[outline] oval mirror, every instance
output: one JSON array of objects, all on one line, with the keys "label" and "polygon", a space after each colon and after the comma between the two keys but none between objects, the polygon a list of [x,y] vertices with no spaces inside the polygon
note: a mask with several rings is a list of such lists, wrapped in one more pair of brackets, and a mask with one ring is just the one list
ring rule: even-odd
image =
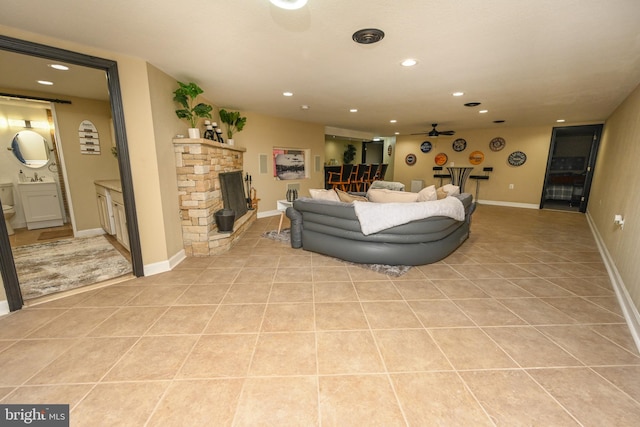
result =
[{"label": "oval mirror", "polygon": [[26,130],[17,133],[14,137],[11,143],[11,149],[15,157],[25,166],[32,168],[40,168],[47,165],[50,159],[50,151],[49,146],[45,138],[34,131]]}]

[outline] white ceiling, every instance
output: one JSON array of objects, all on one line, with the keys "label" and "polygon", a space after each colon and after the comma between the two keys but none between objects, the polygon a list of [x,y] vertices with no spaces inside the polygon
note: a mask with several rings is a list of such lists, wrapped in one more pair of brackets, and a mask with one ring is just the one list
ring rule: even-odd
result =
[{"label": "white ceiling", "polygon": [[[333,127],[371,132],[383,136],[428,131],[431,123],[440,123],[439,130],[553,124],[561,118],[573,123],[605,120],[640,81],[640,0],[309,0],[306,7],[296,11],[279,10],[266,0],[157,0],[152,3],[135,0],[86,1],[68,0],[3,1],[0,24],[139,57],[180,80],[199,82],[209,100],[220,106],[322,124]],[[372,27],[382,29],[386,35],[381,42],[371,45],[358,45],[350,39],[356,30]],[[0,86],[6,86],[4,58],[0,57]],[[409,57],[419,60],[413,68],[400,67],[400,62]],[[467,108],[462,103],[480,101],[481,107]],[[451,97],[453,91],[466,92],[462,98]],[[284,91],[294,92],[293,98],[282,97]],[[482,107],[490,111],[484,115],[477,112]],[[492,120],[507,120],[500,126]]]}]

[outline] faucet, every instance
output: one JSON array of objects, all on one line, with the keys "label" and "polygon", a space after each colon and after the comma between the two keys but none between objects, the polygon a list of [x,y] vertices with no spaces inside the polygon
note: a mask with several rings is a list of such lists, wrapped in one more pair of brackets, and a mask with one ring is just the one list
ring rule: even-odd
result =
[{"label": "faucet", "polygon": [[34,176],[32,180],[33,182],[37,182],[38,180],[38,176],[37,172],[34,172]]}]

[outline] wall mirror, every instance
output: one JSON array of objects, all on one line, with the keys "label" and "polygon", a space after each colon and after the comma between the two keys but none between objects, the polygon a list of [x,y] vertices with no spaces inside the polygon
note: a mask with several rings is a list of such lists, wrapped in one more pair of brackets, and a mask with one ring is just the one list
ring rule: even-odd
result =
[{"label": "wall mirror", "polygon": [[28,130],[24,130],[17,133],[11,142],[10,148],[17,160],[21,162],[24,166],[35,169],[43,167],[47,165],[50,159],[50,148],[45,138],[36,132]]}]

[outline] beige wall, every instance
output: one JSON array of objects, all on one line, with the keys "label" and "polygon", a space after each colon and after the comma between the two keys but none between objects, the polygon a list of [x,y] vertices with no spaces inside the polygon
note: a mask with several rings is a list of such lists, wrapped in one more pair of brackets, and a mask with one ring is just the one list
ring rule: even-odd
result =
[{"label": "beige wall", "polygon": [[[258,213],[276,210],[276,201],[286,198],[287,183],[300,183],[300,196],[309,196],[309,188],[323,188],[324,184],[323,166],[325,161],[324,154],[324,126],[311,123],[275,118],[251,112],[240,112],[247,117],[247,123],[243,131],[234,135],[235,144],[247,149],[244,158],[244,168],[252,177],[254,186],[260,199]],[[308,162],[310,169],[310,178],[301,180],[277,180],[273,175],[272,151],[273,147],[311,149],[311,157]],[[266,154],[268,158],[268,174],[259,174],[259,154]],[[315,156],[320,156],[320,170],[315,170]]]},{"label": "beige wall", "polygon": [[177,107],[173,100],[173,93],[178,87],[176,80],[148,63],[147,65],[149,80],[151,109],[153,117],[153,125],[155,141],[155,157],[149,160],[157,162],[153,168],[156,172],[158,181],[148,189],[154,193],[153,198],[160,200],[162,207],[156,219],[158,228],[164,230],[167,256],[180,252],[183,248],[178,199],[178,191],[175,164],[175,158],[172,141],[176,134],[185,134],[186,122],[179,119],[175,113]]},{"label": "beige wall", "polygon": [[325,136],[325,157],[327,165],[333,159],[335,159],[337,165],[341,165],[344,163],[343,158],[344,153],[346,150],[348,145],[351,144],[356,148],[356,153],[352,164],[357,164],[361,163],[362,157],[362,141],[355,141],[332,136]]},{"label": "beige wall", "polygon": [[[479,200],[523,204],[540,204],[552,130],[551,126],[540,127],[485,129],[462,131],[452,137],[429,138],[424,136],[400,136],[396,137],[394,180],[402,182],[410,189],[410,180],[423,179],[426,185],[439,184],[439,179],[433,178],[436,153],[445,153],[449,158],[444,170],[453,162],[455,166],[474,166],[473,174],[483,174],[482,167],[494,167],[489,180],[480,182]],[[510,166],[507,161],[509,154],[515,151],[523,151],[528,157],[524,165],[518,167]],[[499,136],[506,140],[506,145],[503,150],[496,152],[490,151],[489,144],[492,139]],[[469,164],[469,154],[474,151],[481,151],[485,156],[484,162],[476,166]],[[455,152],[452,148],[452,142],[458,138],[464,138],[467,142],[467,148],[461,152]],[[420,146],[425,139],[433,143],[433,149],[428,153],[421,153]],[[414,166],[408,166],[404,160],[408,153],[416,154],[417,160]],[[475,180],[468,180],[465,192],[475,193]],[[510,191],[509,184],[513,184],[514,188]]]},{"label": "beige wall", "polygon": [[[604,243],[636,308],[640,311],[640,264],[637,257],[640,251],[640,174],[638,163],[640,156],[640,87],[638,87],[617,109],[606,122],[595,170],[595,176],[589,201],[588,212]],[[613,220],[615,214],[622,214],[625,219],[624,230],[614,225]]]},{"label": "beige wall", "polygon": [[[56,104],[55,108],[61,151],[63,156],[75,224],[78,231],[97,229],[101,229],[95,193],[94,181],[104,179],[119,179],[119,172],[117,160],[111,153],[112,142],[110,121],[111,115],[110,106],[108,102],[64,96],[64,99],[70,100],[72,104]],[[96,127],[99,133],[100,149],[100,155],[81,154],[78,133],[79,124],[84,120],[90,120]]]}]

